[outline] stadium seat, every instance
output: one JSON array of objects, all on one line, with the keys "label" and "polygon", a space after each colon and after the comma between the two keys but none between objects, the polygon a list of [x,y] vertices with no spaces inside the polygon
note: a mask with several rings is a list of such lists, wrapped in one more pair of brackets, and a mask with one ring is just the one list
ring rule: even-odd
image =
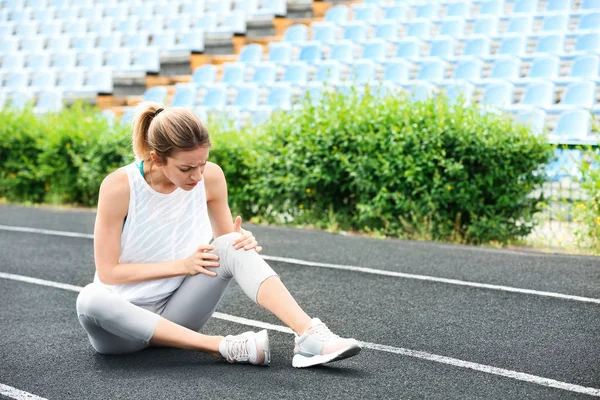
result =
[{"label": "stadium seat", "polygon": [[223,72],[221,80],[222,83],[230,85],[235,85],[243,83],[245,79],[245,65],[241,63],[237,62],[232,62],[223,64]]},{"label": "stadium seat", "polygon": [[552,142],[562,144],[574,144],[592,142],[592,135],[590,135],[591,123],[591,118],[590,114],[587,110],[579,109],[565,111],[559,116],[553,131],[549,136],[549,138]]},{"label": "stadium seat", "polygon": [[226,87],[219,85],[208,87],[200,105],[207,110],[211,110],[213,111],[218,110],[222,110],[226,106],[227,102],[227,92]]},{"label": "stadium seat", "polygon": [[217,73],[216,68],[213,64],[205,64],[195,69],[192,75],[191,82],[195,84],[197,87],[201,87],[213,84],[216,82]]},{"label": "stadium seat", "polygon": [[269,62],[262,62],[254,67],[254,72],[252,82],[261,85],[272,85],[277,79],[277,68],[276,64]]},{"label": "stadium seat", "polygon": [[350,72],[348,78],[347,83],[351,85],[365,85],[370,83],[374,83],[376,76],[376,66],[374,62],[370,60],[358,60],[351,64],[350,65]]},{"label": "stadium seat", "polygon": [[35,99],[35,95],[32,91],[25,89],[21,89],[13,92],[10,97],[9,107],[17,110],[24,109],[28,105],[33,103]]},{"label": "stadium seat", "polygon": [[44,69],[31,74],[31,81],[29,87],[31,90],[38,91],[49,89],[55,86],[56,82],[56,73],[54,70]]},{"label": "stadium seat", "polygon": [[429,82],[414,82],[409,88],[411,97],[414,102],[417,102],[426,100],[432,96],[436,94],[437,90],[435,85]]},{"label": "stadium seat", "polygon": [[447,5],[446,17],[461,17],[465,18],[469,16],[470,12],[471,6],[470,2],[464,1],[455,2],[449,3]]},{"label": "stadium seat", "polygon": [[583,79],[594,80],[595,82],[598,78],[598,74],[600,67],[600,60],[598,55],[592,54],[580,56],[574,60],[570,70],[567,76],[554,79],[558,83],[556,84],[564,85]]},{"label": "stadium seat", "polygon": [[504,4],[503,0],[485,0],[480,3],[479,15],[503,15],[503,10]]},{"label": "stadium seat", "polygon": [[457,18],[446,18],[441,22],[439,31],[439,35],[458,37],[462,36],[465,28],[465,22],[463,18]]},{"label": "stadium seat", "polygon": [[545,34],[539,38],[532,52],[521,55],[521,59],[529,61],[540,56],[560,54],[563,53],[564,43],[564,36],[561,34]]},{"label": "stadium seat", "polygon": [[388,60],[384,65],[384,82],[389,82],[402,85],[409,83],[407,82],[410,78],[410,71],[411,67],[409,63],[405,60],[398,58],[399,59]]},{"label": "stadium seat", "polygon": [[311,81],[315,82],[333,84],[339,83],[341,79],[342,64],[336,61],[330,60],[324,60],[316,64],[317,69],[314,77]]},{"label": "stadium seat", "polygon": [[466,104],[470,103],[473,97],[475,90],[475,86],[469,82],[463,81],[457,81],[457,82],[444,85],[444,90],[450,104],[454,104],[458,103],[462,99]]},{"label": "stadium seat", "polygon": [[[83,36],[77,36],[72,38],[71,48],[80,52],[92,51],[96,46],[96,37],[91,35],[85,35]],[[31,50],[26,50],[29,51]]]},{"label": "stadium seat", "polygon": [[387,58],[388,49],[387,48],[387,42],[381,39],[374,39],[364,42],[363,45],[362,58],[375,61],[382,62]]},{"label": "stadium seat", "polygon": [[65,93],[76,91],[81,91],[84,85],[84,70],[77,68],[79,69],[65,69],[60,71],[56,88],[61,90]]},{"label": "stadium seat", "polygon": [[38,114],[42,114],[51,112],[55,113],[61,111],[63,107],[63,95],[62,91],[55,89],[52,90],[48,89],[40,93],[38,100],[34,108],[34,113]]},{"label": "stadium seat", "polygon": [[432,19],[438,16],[439,12],[439,4],[433,3],[426,4],[417,4],[413,5],[414,17],[415,18]]},{"label": "stadium seat", "polygon": [[503,109],[511,105],[513,101],[513,85],[507,81],[497,82],[488,84],[485,88],[480,103],[485,108],[494,108]]},{"label": "stadium seat", "polygon": [[545,33],[548,32],[563,32],[568,29],[569,17],[568,15],[560,14],[555,15],[548,15],[543,18],[542,27],[541,25],[540,31]]},{"label": "stadium seat", "polygon": [[72,51],[66,51],[62,52],[56,53],[54,55],[53,61],[51,66],[58,69],[68,69],[73,68],[77,65],[77,60],[76,53]]},{"label": "stadium seat", "polygon": [[386,19],[398,21],[404,21],[407,17],[407,9],[406,5],[395,3],[397,4],[383,5],[381,7],[384,12],[383,18]]},{"label": "stadium seat", "polygon": [[231,105],[232,106],[239,111],[252,111],[256,109],[258,104],[258,88],[254,85],[241,85],[236,87],[236,93],[232,102]]},{"label": "stadium seat", "polygon": [[455,42],[452,37],[444,36],[438,36],[430,42],[429,56],[436,57],[445,58],[447,59],[453,57],[455,53]]},{"label": "stadium seat", "polygon": [[560,70],[560,59],[555,56],[545,56],[533,60],[530,67],[529,71],[525,77],[514,83],[517,85],[527,85],[533,81],[541,79],[554,80],[558,77]]},{"label": "stadium seat", "polygon": [[296,43],[305,42],[308,38],[308,29],[306,25],[300,24],[296,24],[287,28],[284,35],[283,41]]},{"label": "stadium seat", "polygon": [[282,79],[283,82],[287,82],[296,85],[302,85],[306,83],[308,79],[308,72],[306,64],[301,62],[296,62],[285,65],[284,72]]},{"label": "stadium seat", "polygon": [[406,30],[405,36],[410,37],[415,37],[421,39],[425,39],[429,37],[431,29],[431,20],[426,20],[414,21],[410,22],[404,23]]},{"label": "stadium seat", "polygon": [[508,19],[508,24],[504,34],[514,34],[518,33],[523,34],[529,34],[532,30],[533,22],[533,18],[530,16],[518,15],[512,17]]},{"label": "stadium seat", "polygon": [[143,95],[143,101],[147,101],[159,103],[164,105],[166,101],[168,94],[167,88],[163,86],[156,86],[146,90]]},{"label": "stadium seat", "polygon": [[600,10],[600,0],[582,0],[580,7],[581,10]]},{"label": "stadium seat", "polygon": [[88,69],[98,68],[103,65],[103,55],[102,51],[96,50],[91,50],[93,51],[88,51],[81,54],[78,65],[81,67]]},{"label": "stadium seat", "polygon": [[378,39],[389,40],[395,40],[398,35],[398,25],[395,21],[389,20],[385,20],[371,24],[374,30],[374,34],[373,37]]},{"label": "stadium seat", "polygon": [[83,90],[88,91],[92,90],[96,93],[101,94],[105,94],[109,95],[113,93],[113,74],[111,69],[107,68],[96,68],[88,72],[88,77]]},{"label": "stadium seat", "polygon": [[496,58],[492,67],[490,74],[488,78],[491,79],[503,79],[511,81],[519,80],[520,76],[521,62],[520,58],[512,56],[504,56]]},{"label": "stadium seat", "polygon": [[321,44],[317,42],[311,41],[312,42],[307,42],[300,44],[300,51],[299,55],[298,60],[309,63],[313,63],[317,61],[322,59],[322,48]]},{"label": "stadium seat", "polygon": [[546,113],[558,113],[575,108],[583,108],[590,109],[594,104],[596,96],[596,86],[594,82],[585,80],[581,80],[569,84],[565,90],[558,104],[552,105],[546,109]]},{"label": "stadium seat", "polygon": [[368,35],[368,27],[365,22],[359,21],[351,21],[344,25],[343,38],[356,42],[361,42],[367,39]]},{"label": "stadium seat", "polygon": [[348,40],[342,40],[344,41],[339,41],[331,46],[331,52],[328,59],[332,60],[347,63],[351,62],[353,60],[354,56],[353,48],[354,46],[353,42]]},{"label": "stadium seat", "polygon": [[485,57],[489,55],[490,51],[490,38],[486,36],[480,35],[472,35],[466,40],[463,51],[463,56]]},{"label": "stadium seat", "polygon": [[258,64],[262,61],[263,55],[263,48],[261,45],[253,43],[254,44],[249,44],[243,47],[240,52],[238,59],[238,61],[247,64]]},{"label": "stadium seat", "polygon": [[535,108],[548,108],[553,104],[555,99],[554,90],[555,88],[553,82],[545,80],[540,80],[529,84],[526,88],[519,103],[507,107],[507,110],[515,110]]},{"label": "stadium seat", "polygon": [[574,48],[572,52],[566,54],[562,54],[561,57],[563,59],[573,59],[580,55],[592,53],[596,53],[596,54],[600,52],[600,33],[596,32],[586,33],[576,36],[576,40]]},{"label": "stadium seat", "polygon": [[396,57],[398,57],[410,60],[418,60],[420,57],[421,49],[420,51],[421,44],[420,40],[416,38],[405,38],[395,42],[396,48]]},{"label": "stadium seat", "polygon": [[29,73],[20,71],[13,71],[6,77],[5,82],[3,86],[4,90],[12,91],[16,91],[21,90],[27,88],[29,81]]},{"label": "stadium seat", "polygon": [[572,1],[570,0],[546,0],[546,5],[545,12],[549,13],[558,12],[567,12],[571,9],[572,5],[571,6]]},{"label": "stadium seat", "polygon": [[451,78],[444,83],[449,84],[453,81],[460,80],[470,81],[474,83],[480,81],[482,75],[483,63],[481,59],[473,57],[464,57],[457,60],[457,62],[451,77]]},{"label": "stadium seat", "polygon": [[377,6],[370,4],[353,4],[351,7],[353,15],[353,20],[355,21],[376,22],[379,18],[378,13],[379,9]]},{"label": "stadium seat", "polygon": [[318,42],[325,43],[333,43],[337,40],[337,36],[336,31],[337,31],[337,27],[334,23],[330,22],[320,22],[311,24],[311,32],[312,34],[311,39]]},{"label": "stadium seat", "polygon": [[546,115],[545,111],[539,108],[533,108],[531,109],[522,109],[517,111],[516,116],[517,121],[529,127],[534,135],[540,135],[544,133],[546,122]]},{"label": "stadium seat", "polygon": [[196,102],[197,92],[196,86],[192,84],[184,84],[180,83],[176,84],[175,91],[171,104],[172,107],[183,107],[190,108],[194,106]]},{"label": "stadium seat", "polygon": [[284,42],[270,42],[268,46],[268,61],[273,62],[279,64],[289,63],[292,58],[292,47],[290,43]]},{"label": "stadium seat", "polygon": [[517,35],[513,36],[505,36],[502,40],[498,49],[495,55],[510,55],[521,56],[525,52],[526,46],[526,42],[525,38],[521,35]]},{"label": "stadium seat", "polygon": [[152,35],[152,39],[149,45],[156,48],[160,51],[167,51],[175,49],[177,46],[177,33],[171,29],[166,29],[168,30],[163,30],[159,33]]},{"label": "stadium seat", "polygon": [[337,5],[328,9],[325,14],[324,20],[327,21],[332,22],[336,24],[343,24],[349,21],[349,8],[344,5]]},{"label": "stadium seat", "polygon": [[443,60],[439,59],[429,59],[422,62],[419,69],[418,74],[416,79],[431,82],[435,82],[440,83],[445,77],[445,64]]},{"label": "stadium seat", "polygon": [[131,50],[123,48],[120,48],[106,53],[106,66],[111,68],[116,71],[128,71],[131,64]]},{"label": "stadium seat", "polygon": [[498,28],[498,18],[491,16],[482,16],[477,18],[474,22],[473,26],[472,35],[478,35],[493,36],[497,34]]},{"label": "stadium seat", "polygon": [[277,83],[270,86],[270,90],[266,100],[266,104],[258,107],[258,111],[267,111],[271,112],[278,109],[287,110],[292,109],[292,89],[290,85],[283,83]]},{"label": "stadium seat", "polygon": [[114,32],[116,33],[111,33],[107,35],[102,35],[97,38],[97,48],[103,50],[115,50],[121,47],[121,42],[122,38],[120,33]]}]

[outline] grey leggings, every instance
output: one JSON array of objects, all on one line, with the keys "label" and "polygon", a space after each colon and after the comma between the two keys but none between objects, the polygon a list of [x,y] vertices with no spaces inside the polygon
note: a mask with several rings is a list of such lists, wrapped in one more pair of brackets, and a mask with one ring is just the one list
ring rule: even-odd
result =
[{"label": "grey leggings", "polygon": [[246,295],[256,302],[259,288],[263,281],[276,274],[273,270],[255,251],[235,250],[231,243],[240,233],[232,233],[218,237],[213,243],[217,247],[212,252],[219,256],[219,267],[212,270],[218,273],[216,277],[200,274],[186,277],[180,287],[168,298],[157,303],[146,305],[135,305],[100,285],[92,283],[86,286],[78,296],[76,306],[79,321],[87,333],[92,346],[97,352],[105,354],[119,354],[135,352],[148,347],[157,325],[161,317],[196,331],[202,328],[216,309],[232,278],[236,280]]}]

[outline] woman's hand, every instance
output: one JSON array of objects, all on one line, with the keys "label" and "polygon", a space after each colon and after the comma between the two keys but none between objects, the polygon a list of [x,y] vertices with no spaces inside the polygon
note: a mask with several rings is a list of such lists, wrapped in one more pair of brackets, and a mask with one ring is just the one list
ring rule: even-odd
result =
[{"label": "woman's hand", "polygon": [[183,260],[183,264],[186,274],[193,275],[200,273],[215,277],[217,273],[206,269],[206,267],[219,267],[219,263],[216,261],[219,259],[218,255],[207,252],[215,249],[215,245],[203,245],[189,257]]},{"label": "woman's hand", "polygon": [[252,233],[241,228],[241,224],[242,220],[240,216],[237,216],[235,220],[234,227],[234,231],[242,234],[242,236],[237,239],[233,241],[233,245],[236,250],[243,247],[246,251],[253,249],[258,253],[262,251],[262,247],[257,245],[258,243]]}]

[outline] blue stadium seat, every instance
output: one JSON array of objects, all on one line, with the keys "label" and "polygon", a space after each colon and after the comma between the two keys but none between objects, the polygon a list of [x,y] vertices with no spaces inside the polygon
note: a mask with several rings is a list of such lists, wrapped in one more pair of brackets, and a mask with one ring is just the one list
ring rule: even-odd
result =
[{"label": "blue stadium seat", "polygon": [[14,38],[3,38],[3,39],[0,43],[0,54],[12,52],[17,52],[18,50],[18,39]]},{"label": "blue stadium seat", "polygon": [[234,107],[240,111],[251,111],[256,109],[258,105],[258,90],[256,86],[249,84],[244,85],[236,86],[236,93],[231,104]]},{"label": "blue stadium seat", "polygon": [[529,71],[526,76],[515,83],[517,85],[526,85],[536,80],[542,79],[555,80],[558,76],[560,72],[560,59],[555,56],[545,56],[533,60],[530,67]]},{"label": "blue stadium seat", "polygon": [[498,28],[498,18],[491,16],[481,16],[474,20],[472,35],[480,35],[493,36],[497,34]]},{"label": "blue stadium seat", "polygon": [[29,87],[31,90],[38,91],[49,89],[55,86],[56,82],[56,73],[54,70],[50,70],[46,69],[47,70],[41,70],[36,72],[31,75],[31,81]]},{"label": "blue stadium seat", "polygon": [[387,40],[395,40],[398,36],[398,25],[395,21],[389,20],[384,20],[379,22],[372,24],[374,31],[374,38],[382,39]]},{"label": "blue stadium seat", "polygon": [[193,73],[191,78],[191,82],[195,84],[197,87],[201,87],[214,84],[216,81],[217,73],[215,65],[211,64],[205,64],[195,69]]},{"label": "blue stadium seat", "polygon": [[439,12],[439,4],[433,3],[429,3],[425,4],[416,4],[412,6],[414,11],[414,18],[432,19],[438,16]]},{"label": "blue stadium seat", "polygon": [[479,81],[481,79],[483,66],[483,62],[481,59],[473,57],[464,57],[459,59],[458,59],[455,67],[451,77],[446,83],[447,84],[454,83],[450,81],[462,80],[469,81],[474,83]]},{"label": "blue stadium seat", "polygon": [[113,74],[111,69],[107,68],[97,68],[88,71],[88,75],[86,83],[83,89],[87,92],[92,89],[95,93],[101,94],[105,94],[110,95],[113,91]]},{"label": "blue stadium seat", "polygon": [[424,80],[430,82],[442,82],[445,77],[445,64],[443,60],[439,59],[429,59],[422,62],[419,69],[416,79],[420,80]]},{"label": "blue stadium seat", "polygon": [[444,58],[448,59],[453,57],[455,53],[455,42],[452,37],[444,36],[438,36],[430,42],[429,56],[436,57]]},{"label": "blue stadium seat", "polygon": [[562,54],[564,46],[564,35],[560,34],[546,34],[539,37],[537,43],[532,51],[521,56],[522,59],[529,61],[540,56]]},{"label": "blue stadium seat", "polygon": [[203,53],[205,48],[204,37],[204,32],[202,29],[194,28],[186,32],[181,32],[177,35],[178,37],[177,45],[172,49],[178,51],[188,51],[193,54],[199,54]]},{"label": "blue stadium seat", "polygon": [[56,53],[57,52],[61,52],[69,50],[70,37],[66,35],[61,35],[59,36],[48,37],[46,41],[46,50],[52,52]]},{"label": "blue stadium seat", "polygon": [[368,27],[365,22],[359,21],[351,21],[344,25],[344,29],[343,38],[357,42],[361,42],[367,39],[368,35]]},{"label": "blue stadium seat", "polygon": [[514,36],[505,36],[500,43],[500,45],[495,55],[510,55],[521,56],[525,52],[526,48],[526,38],[521,35],[516,35]]},{"label": "blue stadium seat", "polygon": [[546,122],[546,115],[545,111],[539,108],[534,108],[530,109],[522,109],[517,111],[516,116],[517,121],[529,127],[533,135],[540,135],[544,133]]},{"label": "blue stadium seat", "polygon": [[308,38],[308,26],[301,24],[296,24],[287,28],[284,34],[283,41],[297,43],[306,41]]},{"label": "blue stadium seat", "polygon": [[324,86],[321,82],[308,82],[303,88],[303,96],[300,98],[309,98],[313,104],[319,104],[322,100],[324,95],[328,92],[328,88]]},{"label": "blue stadium seat", "polygon": [[583,0],[580,6],[581,11],[582,10],[600,10],[600,0]]},{"label": "blue stadium seat", "polygon": [[10,97],[11,99],[9,103],[9,107],[15,109],[21,109],[25,108],[29,104],[33,104],[35,97],[34,93],[32,91],[25,89],[21,89],[13,92]]},{"label": "blue stadium seat", "polygon": [[321,43],[317,42],[307,42],[300,44],[300,52],[298,60],[309,63],[313,63],[317,61],[322,59],[322,47]]},{"label": "blue stadium seat", "polygon": [[503,0],[488,0],[480,2],[479,15],[503,15],[503,10],[504,4]]},{"label": "blue stadium seat", "polygon": [[29,81],[29,73],[20,71],[13,71],[6,76],[5,82],[3,88],[4,90],[13,91],[21,90],[27,88]]},{"label": "blue stadium seat", "polygon": [[18,36],[25,37],[29,37],[37,35],[38,28],[38,24],[35,22],[27,22],[25,23],[20,23],[15,26],[15,34]]},{"label": "blue stadium seat", "polygon": [[311,39],[318,42],[325,43],[334,43],[337,39],[337,27],[334,23],[330,22],[316,22],[311,25],[311,32],[312,34]]},{"label": "blue stadium seat", "polygon": [[490,51],[490,38],[486,36],[480,35],[472,35],[466,40],[463,51],[463,56],[485,57],[489,55]]},{"label": "blue stadium seat", "polygon": [[102,35],[97,38],[97,48],[103,50],[115,50],[121,47],[121,43],[122,39],[121,34],[117,32],[113,33],[106,35]]},{"label": "blue stadium seat", "polygon": [[102,51],[96,50],[88,51],[81,54],[78,65],[81,67],[88,69],[98,68],[103,65],[103,55]]},{"label": "blue stadium seat", "polygon": [[480,102],[484,109],[489,107],[503,109],[511,105],[513,101],[513,85],[507,81],[501,81],[497,82],[491,83],[485,87],[482,98]]},{"label": "blue stadium seat", "polygon": [[410,60],[416,60],[420,59],[421,47],[421,41],[416,38],[412,38],[404,38],[395,42],[396,47],[396,57],[398,57]]},{"label": "blue stadium seat", "polygon": [[287,82],[296,85],[301,85],[306,83],[308,79],[308,72],[306,64],[302,62],[296,62],[285,65],[284,72],[282,79],[283,82]]},{"label": "blue stadium seat", "polygon": [[44,39],[39,37],[34,37],[30,38],[26,38],[21,41],[21,51],[22,51],[30,53],[35,53],[44,51]]},{"label": "blue stadium seat", "polygon": [[324,20],[338,24],[343,24],[347,22],[349,18],[349,8],[344,5],[337,5],[328,9],[325,14]]},{"label": "blue stadium seat", "polygon": [[273,62],[278,64],[282,64],[290,62],[292,58],[292,47],[290,43],[286,42],[270,42],[268,45],[268,61]]},{"label": "blue stadium seat", "polygon": [[401,59],[395,59],[387,61],[384,65],[384,76],[383,78],[384,82],[390,82],[396,84],[405,84],[410,78],[410,71],[411,67],[410,63],[405,60]]},{"label": "blue stadium seat", "polygon": [[431,29],[431,20],[419,20],[415,21],[407,22],[404,24],[406,28],[406,32],[405,36],[411,37],[415,37],[420,39],[424,39],[429,37]]},{"label": "blue stadium seat", "polygon": [[596,80],[598,79],[598,72],[600,68],[600,60],[598,55],[592,54],[580,56],[574,60],[570,70],[567,76],[558,78],[555,79],[556,83],[561,85],[565,85],[581,79]]},{"label": "blue stadium seat", "polygon": [[596,54],[600,52],[600,33],[596,32],[588,33],[581,34],[576,36],[576,40],[575,44],[574,49],[571,53],[561,55],[561,59],[573,59],[580,55],[585,54],[592,53],[596,53]]},{"label": "blue stadium seat", "polygon": [[328,59],[341,62],[348,63],[352,61],[354,57],[353,56],[353,49],[354,45],[352,41],[347,40],[343,40],[331,45],[331,52]]},{"label": "blue stadium seat", "polygon": [[200,104],[200,106],[208,110],[222,110],[226,106],[227,102],[227,90],[225,86],[221,85],[215,85],[207,88],[206,92]]},{"label": "blue stadium seat", "polygon": [[61,21],[49,21],[40,25],[39,34],[43,36],[48,37],[57,36],[62,34],[62,31],[63,25]]},{"label": "blue stadium seat", "polygon": [[504,34],[513,34],[517,33],[524,34],[528,34],[532,31],[533,21],[533,17],[529,16],[522,15],[518,15],[512,17],[508,19],[508,24]]},{"label": "blue stadium seat", "polygon": [[76,55],[78,55],[73,51],[65,51],[63,52],[55,53],[53,58],[52,67],[59,69],[67,69],[74,68],[77,63],[77,59]]},{"label": "blue stadium seat", "polygon": [[556,12],[568,12],[571,10],[572,4],[571,0],[546,0],[546,5],[545,12],[549,13]]},{"label": "blue stadium seat", "polygon": [[388,50],[386,41],[381,39],[373,39],[363,43],[363,47],[362,58],[380,62],[383,62],[387,57]]},{"label": "blue stadium seat", "polygon": [[262,61],[263,55],[263,48],[260,44],[252,43],[254,44],[249,44],[243,47],[240,52],[238,59],[238,62],[249,64],[258,64]]},{"label": "blue stadium seat", "polygon": [[439,32],[439,35],[458,37],[462,36],[465,28],[465,22],[463,18],[457,17],[453,17],[451,18],[446,18],[441,21]]},{"label": "blue stadium seat", "polygon": [[[96,46],[96,36],[86,35],[84,36],[77,36],[72,38],[72,43],[71,47],[76,50],[82,52],[88,51],[92,51]],[[25,49],[28,51],[34,51],[36,50],[31,50]]]},{"label": "blue stadium seat", "polygon": [[177,46],[177,33],[171,29],[163,30],[163,31],[152,36],[151,42],[149,44],[153,47],[155,47],[161,51],[167,51],[175,49]]},{"label": "blue stadium seat", "polygon": [[342,64],[336,61],[330,60],[325,60],[316,64],[317,69],[314,77],[311,81],[315,82],[333,84],[339,83],[341,79]]},{"label": "blue stadium seat", "polygon": [[515,4],[513,8],[513,13],[517,13],[532,14],[536,12],[537,10],[538,4],[538,0],[518,0]]},{"label": "blue stadium seat", "polygon": [[160,61],[158,49],[150,47],[151,48],[143,48],[132,51],[132,64],[129,70],[141,71],[147,73],[153,73],[158,74],[160,71]]},{"label": "blue stadium seat", "polygon": [[254,67],[254,71],[253,75],[252,82],[261,85],[271,85],[276,81],[277,77],[277,67],[275,63],[269,62],[262,62]]},{"label": "blue stadium seat", "polygon": [[26,67],[32,70],[37,70],[48,69],[50,66],[50,55],[47,53],[38,53],[36,54],[30,54]]},{"label": "blue stadium seat", "polygon": [[554,103],[555,97],[554,90],[555,88],[553,82],[545,80],[540,80],[529,84],[526,88],[518,104],[511,105],[508,109],[513,110],[536,108],[547,108]]},{"label": "blue stadium seat", "polygon": [[543,18],[542,25],[540,29],[541,32],[563,32],[567,30],[569,21],[569,16],[565,14],[557,14],[555,15],[547,15]]},{"label": "blue stadium seat", "polygon": [[162,86],[156,86],[146,90],[143,95],[143,101],[158,102],[156,103],[165,104],[168,95],[168,91],[166,87]]},{"label": "blue stadium seat", "polygon": [[243,83],[245,79],[245,64],[237,62],[232,62],[223,64],[223,74],[220,82],[230,85],[235,85]]},{"label": "blue stadium seat", "polygon": [[125,47],[138,50],[139,49],[144,48],[148,46],[148,36],[146,32],[139,32],[129,34],[125,34],[123,37],[123,43],[122,47]]},{"label": "blue stadium seat", "polygon": [[36,104],[33,111],[37,114],[51,113],[56,113],[61,111],[63,107],[63,95],[62,91],[55,89],[48,89],[41,92],[39,96]]},{"label": "blue stadium seat", "polygon": [[370,4],[353,4],[351,7],[354,16],[353,19],[355,21],[376,22],[379,18],[378,11],[379,13],[379,9],[377,6]]},{"label": "blue stadium seat", "polygon": [[81,69],[63,69],[59,73],[58,81],[56,87],[61,90],[65,93],[70,91],[74,91],[81,90],[84,84],[84,71]]},{"label": "blue stadium seat", "polygon": [[7,52],[3,53],[0,53],[2,57],[2,72],[20,71],[24,68],[25,64],[25,54],[21,53],[13,52]]},{"label": "blue stadium seat", "polygon": [[593,142],[590,134],[591,124],[591,118],[590,114],[587,110],[579,109],[565,111],[559,116],[553,131],[549,136],[550,140],[555,143],[566,144],[572,143],[575,144],[580,143]]},{"label": "blue stadium seat", "polygon": [[596,94],[596,86],[594,82],[585,80],[580,80],[580,81],[569,84],[566,88],[558,104],[549,106],[545,111],[549,113],[558,113],[575,108],[583,108],[590,109],[595,102]]},{"label": "blue stadium seat", "polygon": [[491,79],[503,79],[511,81],[517,81],[520,77],[521,62],[520,58],[512,56],[504,56],[496,58],[492,67],[490,74],[488,78]]},{"label": "blue stadium seat", "polygon": [[197,92],[196,86],[193,84],[178,83],[175,87],[175,92],[170,106],[177,107],[183,107],[190,108],[194,106],[196,102]]},{"label": "blue stadium seat", "polygon": [[383,18],[386,19],[398,21],[404,21],[407,16],[407,9],[406,5],[397,3],[388,5],[386,4],[381,6],[384,12]]},{"label": "blue stadium seat", "polygon": [[365,85],[374,82],[376,77],[376,66],[374,62],[370,60],[358,60],[351,64],[350,65],[350,72],[346,83],[352,85]]},{"label": "blue stadium seat", "polygon": [[470,10],[471,6],[470,2],[462,1],[447,3],[447,8],[446,17],[468,17],[470,14]]},{"label": "blue stadium seat", "polygon": [[597,30],[600,25],[600,12],[593,12],[595,13],[583,14],[581,15],[577,28],[580,31],[592,31]]},{"label": "blue stadium seat", "polygon": [[257,108],[260,110],[265,110],[272,111],[277,109],[288,110],[292,108],[292,88],[289,84],[281,83],[277,83],[270,86],[270,90],[266,100],[266,104]]}]

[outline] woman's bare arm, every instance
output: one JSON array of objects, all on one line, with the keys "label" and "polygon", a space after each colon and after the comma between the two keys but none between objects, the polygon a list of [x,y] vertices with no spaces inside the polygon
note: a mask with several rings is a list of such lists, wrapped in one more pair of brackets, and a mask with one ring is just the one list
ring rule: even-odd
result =
[{"label": "woman's bare arm", "polygon": [[100,281],[106,284],[121,284],[185,275],[184,260],[178,260],[159,263],[129,264],[119,264],[121,235],[124,219],[128,212],[130,191],[126,170],[120,169],[107,176],[101,184],[94,233],[94,251],[96,268]]},{"label": "woman's bare arm", "polygon": [[234,232],[234,226],[230,209],[228,203],[228,197],[226,180],[222,169],[214,163],[208,162],[203,175],[207,196],[207,201],[208,211],[212,227],[214,238],[233,232]]}]

